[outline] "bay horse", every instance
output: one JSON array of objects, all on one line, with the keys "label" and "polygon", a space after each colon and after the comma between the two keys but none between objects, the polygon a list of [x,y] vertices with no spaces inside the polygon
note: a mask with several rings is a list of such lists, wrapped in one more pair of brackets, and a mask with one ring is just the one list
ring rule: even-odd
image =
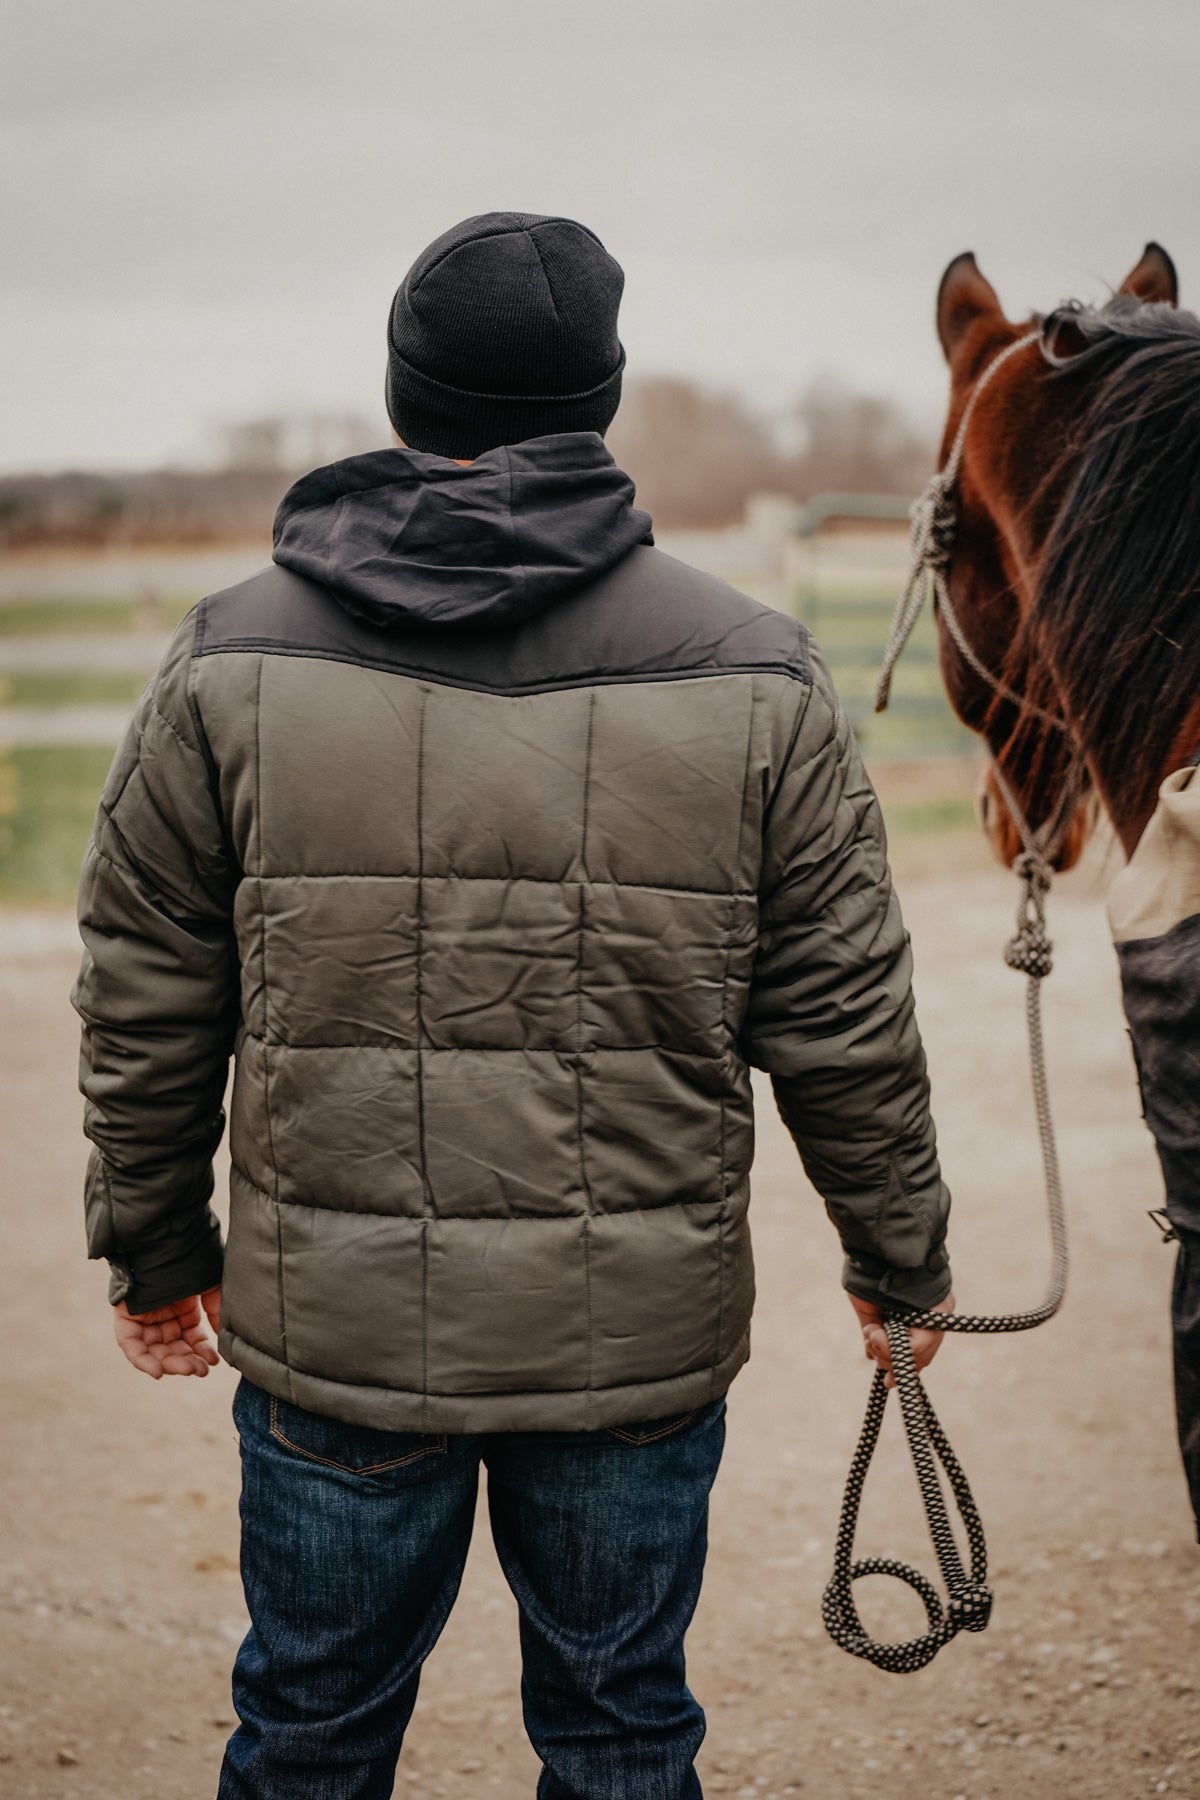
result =
[{"label": "bay horse", "polygon": [[1110,907],[1146,1121],[1155,1136],[1166,1184],[1166,1214],[1179,1245],[1172,1304],[1177,1418],[1185,1472],[1200,1528],[1200,777],[1191,768],[1200,756],[1200,318],[1178,308],[1177,275],[1168,253],[1152,242],[1109,302],[1095,307],[1072,302],[1013,324],[970,252],[954,258],[943,275],[937,298],[937,330],[950,370],[950,401],[942,449],[943,467],[966,416],[954,496],[957,522],[942,572],[954,617],[938,612],[939,656],[948,696],[959,717],[985,739],[999,773],[987,776],[981,811],[990,842],[1006,865],[1018,858],[1023,844],[1005,789],[1035,830],[1061,818],[1050,860],[1061,869],[1078,860],[1099,806],[1105,810],[1130,863],[1114,884]]}]

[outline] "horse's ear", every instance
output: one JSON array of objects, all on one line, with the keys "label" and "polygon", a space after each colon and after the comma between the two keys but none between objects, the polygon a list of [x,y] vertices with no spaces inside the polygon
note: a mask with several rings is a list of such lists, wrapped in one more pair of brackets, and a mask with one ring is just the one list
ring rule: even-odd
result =
[{"label": "horse's ear", "polygon": [[996,292],[980,271],[972,252],[964,252],[951,261],[943,274],[938,292],[936,313],[938,336],[948,361],[963,333],[981,314],[992,313],[1002,317],[1002,310]]},{"label": "horse's ear", "polygon": [[1118,291],[1147,303],[1163,303],[1173,306],[1178,305],[1178,283],[1176,270],[1170,255],[1158,244],[1152,240],[1146,245],[1140,260],[1122,283]]}]

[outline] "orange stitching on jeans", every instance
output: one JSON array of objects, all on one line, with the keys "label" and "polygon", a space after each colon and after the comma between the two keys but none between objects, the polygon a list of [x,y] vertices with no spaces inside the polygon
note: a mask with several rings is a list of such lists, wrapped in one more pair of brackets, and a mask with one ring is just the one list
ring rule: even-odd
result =
[{"label": "orange stitching on jeans", "polygon": [[369,1475],[406,1465],[431,1455],[447,1453],[447,1440],[445,1434],[439,1435],[434,1443],[411,1452],[399,1458],[357,1468],[345,1465],[299,1446],[287,1437],[279,1427],[277,1414],[278,1400],[272,1395],[270,1407],[270,1434],[294,1452],[308,1459],[341,1472],[359,1475]]},{"label": "orange stitching on jeans", "polygon": [[700,1409],[699,1405],[680,1417],[671,1421],[657,1431],[642,1436],[618,1427],[608,1427],[610,1434],[627,1443],[638,1446],[659,1441],[680,1429],[696,1416]]}]

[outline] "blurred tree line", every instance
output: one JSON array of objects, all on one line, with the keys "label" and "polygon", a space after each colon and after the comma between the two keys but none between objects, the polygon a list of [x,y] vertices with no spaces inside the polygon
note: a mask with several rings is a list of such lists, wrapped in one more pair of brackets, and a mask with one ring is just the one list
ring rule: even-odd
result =
[{"label": "blurred tree line", "polygon": [[[913,494],[922,486],[932,465],[934,447],[889,400],[822,379],[786,408],[771,413],[738,396],[710,389],[685,378],[663,376],[630,381],[608,440],[616,458],[637,482],[638,498],[663,529],[719,527],[740,520],[749,496],[766,492],[802,500],[827,491]],[[387,445],[387,435],[375,424],[352,415],[307,415],[242,421],[223,430],[212,466],[106,474],[84,471],[0,477],[0,549],[35,545],[194,544],[265,539],[282,492],[297,475],[320,464]]]},{"label": "blurred tree line", "polygon": [[802,502],[821,492],[916,494],[928,480],[936,447],[932,440],[914,429],[897,406],[882,397],[858,393],[829,378],[814,384],[798,400],[773,417],[735,395],[711,391],[683,378],[657,377],[631,384],[608,438],[616,460],[636,478],[639,501],[664,528],[699,528],[731,524],[742,517],[746,501],[754,493],[781,494]]}]

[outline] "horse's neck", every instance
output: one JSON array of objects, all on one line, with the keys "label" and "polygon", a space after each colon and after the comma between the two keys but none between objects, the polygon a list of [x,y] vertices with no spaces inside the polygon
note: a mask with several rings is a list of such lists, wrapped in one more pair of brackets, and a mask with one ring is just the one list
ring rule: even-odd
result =
[{"label": "horse's neck", "polygon": [[[1160,767],[1138,785],[1122,754],[1087,725],[1093,694],[1082,692],[1080,684],[1090,679],[1071,653],[1071,643],[1057,647],[1042,640],[1042,654],[1056,693],[1042,700],[1068,721],[1076,750],[1085,763],[1091,781],[1128,856],[1132,854],[1155,808],[1160,783],[1171,773],[1194,758],[1200,746],[1200,686],[1178,706],[1179,719],[1172,721],[1155,720],[1158,726],[1167,725],[1168,731],[1153,734],[1163,742]],[[1065,495],[1065,482],[1051,495],[1048,488],[1040,491],[1036,502],[1014,512],[1001,536],[1009,563],[1008,574],[1025,614],[1036,613],[1038,581],[1046,534]]]},{"label": "horse's neck", "polygon": [[[1116,765],[1107,745],[1101,742],[1088,743],[1081,731],[1076,732],[1077,744],[1087,766],[1092,783],[1103,804],[1127,856],[1131,856],[1154,812],[1158,789],[1169,774],[1195,758],[1200,746],[1200,702],[1199,698],[1180,720],[1151,792],[1131,797],[1125,769]],[[1080,717],[1081,709],[1072,703],[1069,659],[1065,659],[1059,678],[1065,715],[1072,723]]]}]

